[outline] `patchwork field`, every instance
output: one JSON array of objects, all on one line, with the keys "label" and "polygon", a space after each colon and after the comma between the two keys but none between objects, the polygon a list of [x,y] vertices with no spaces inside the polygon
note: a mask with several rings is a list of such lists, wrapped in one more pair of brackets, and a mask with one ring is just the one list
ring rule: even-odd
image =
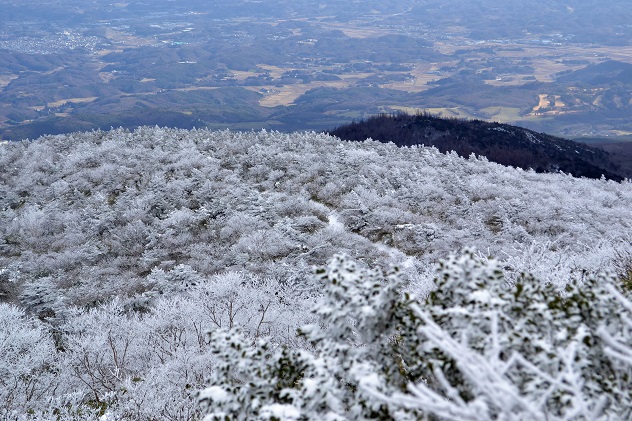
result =
[{"label": "patchwork field", "polygon": [[[10,139],[76,130],[131,124],[134,114],[148,114],[148,109],[172,112],[191,111],[185,126],[273,127],[283,130],[326,129],[360,116],[387,110],[433,110],[447,116],[487,118],[505,122],[528,122],[532,128],[570,136],[614,135],[632,130],[632,122],[623,118],[632,106],[632,88],[624,83],[613,92],[571,91],[572,83],[558,81],[612,60],[632,65],[632,47],[621,41],[628,29],[619,25],[616,33],[608,33],[609,22],[626,14],[629,7],[608,10],[608,23],[597,19],[599,4],[584,11],[591,18],[582,25],[594,29],[590,43],[578,38],[578,29],[563,28],[562,21],[536,9],[517,8],[511,17],[503,16],[502,7],[495,8],[493,19],[477,5],[450,0],[441,9],[423,8],[396,2],[294,4],[289,11],[285,2],[272,1],[265,10],[250,2],[246,11],[242,3],[221,4],[211,12],[204,3],[199,10],[188,10],[194,6],[171,3],[168,12],[159,6],[145,10],[147,5],[127,3],[103,6],[96,4],[62,11],[83,24],[68,29],[43,12],[37,41],[14,30],[0,38],[0,137]],[[517,30],[524,16],[534,14],[543,26]],[[108,117],[113,110],[126,118]],[[143,122],[161,124],[157,117]],[[307,94],[322,87],[317,95]]]},{"label": "patchwork field", "polygon": [[50,102],[46,105],[50,108],[56,108],[70,103],[75,104],[88,103],[93,101],[97,99],[97,97],[87,97],[83,98],[74,98],[64,99],[52,102]]}]

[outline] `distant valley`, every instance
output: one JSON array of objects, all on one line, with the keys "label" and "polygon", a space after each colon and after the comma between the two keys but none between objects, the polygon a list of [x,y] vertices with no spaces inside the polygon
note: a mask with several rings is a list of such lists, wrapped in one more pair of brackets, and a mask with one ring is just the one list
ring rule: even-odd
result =
[{"label": "distant valley", "polygon": [[583,137],[621,139],[632,133],[632,15],[626,2],[617,0],[605,6],[591,0],[572,6],[560,1],[525,5],[491,1],[482,6],[459,0],[443,2],[393,1],[352,3],[330,1],[315,5],[304,1],[234,2],[219,5],[200,1],[138,3],[27,2],[12,0],[3,9],[0,34],[0,138],[11,140],[38,137],[42,134],[145,125],[242,129],[325,130],[379,113],[428,111],[439,116],[473,118],[514,124],[570,138]]}]

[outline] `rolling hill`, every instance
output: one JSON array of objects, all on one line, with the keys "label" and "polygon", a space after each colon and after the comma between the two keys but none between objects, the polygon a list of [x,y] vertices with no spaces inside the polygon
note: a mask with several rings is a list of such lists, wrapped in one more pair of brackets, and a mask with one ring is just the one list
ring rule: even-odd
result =
[{"label": "rolling hill", "polygon": [[459,156],[467,157],[472,154],[485,157],[491,161],[523,169],[533,169],[537,172],[565,172],[577,177],[598,178],[602,176],[612,180],[621,181],[625,178],[632,178],[629,168],[624,168],[613,160],[605,150],[592,148],[584,144],[510,125],[477,120],[445,119],[426,114],[411,115],[400,114],[375,116],[366,120],[339,127],[329,133],[346,140],[361,141],[369,138],[385,142],[392,142],[399,146],[407,146],[418,145],[433,146],[443,152],[455,151]]},{"label": "rolling hill", "polygon": [[569,85],[575,85],[595,87],[606,85],[611,86],[619,84],[623,84],[628,86],[632,86],[632,64],[611,60],[588,66],[584,68],[568,74],[560,75],[556,80],[557,83]]}]

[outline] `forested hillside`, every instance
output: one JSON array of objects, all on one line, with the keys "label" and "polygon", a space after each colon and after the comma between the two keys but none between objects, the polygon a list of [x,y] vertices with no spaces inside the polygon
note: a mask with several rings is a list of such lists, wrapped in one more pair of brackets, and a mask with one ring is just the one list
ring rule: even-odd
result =
[{"label": "forested hillside", "polygon": [[577,177],[598,178],[602,177],[618,181],[632,177],[630,166],[618,162],[605,151],[566,139],[557,137],[511,125],[474,120],[440,118],[429,114],[420,114],[414,115],[399,114],[395,115],[380,115],[339,127],[330,133],[346,140],[362,141],[368,138],[385,142],[392,142],[400,146],[423,145],[436,147],[442,152],[454,151],[464,158],[472,154],[484,156],[491,161],[524,169],[532,169],[538,172],[565,172]]},{"label": "forested hillside", "polygon": [[[509,168],[474,156],[467,159],[429,147],[400,147],[375,141],[347,142],[324,134],[160,129],[143,127],[131,132],[123,129],[55,136],[0,145],[0,362],[0,418],[74,419],[200,419],[204,413],[241,419],[310,419],[455,417],[533,419],[578,419],[595,415],[624,420],[632,371],[629,289],[632,246],[632,184]],[[472,382],[471,367],[481,367],[485,360],[486,378]],[[498,315],[501,325],[488,324]],[[608,371],[607,379],[594,374]]]}]

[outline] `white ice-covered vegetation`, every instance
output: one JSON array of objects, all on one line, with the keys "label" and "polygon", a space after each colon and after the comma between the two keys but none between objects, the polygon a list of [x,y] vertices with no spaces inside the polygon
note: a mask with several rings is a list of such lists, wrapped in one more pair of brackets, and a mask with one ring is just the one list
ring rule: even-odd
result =
[{"label": "white ice-covered vegetation", "polygon": [[349,143],[318,133],[241,132],[144,128],[54,136],[0,145],[0,419],[186,420],[190,419],[335,420],[355,419],[436,420],[619,420],[632,419],[632,184],[510,169],[476,157],[465,159],[424,147],[403,148],[371,141]]}]

